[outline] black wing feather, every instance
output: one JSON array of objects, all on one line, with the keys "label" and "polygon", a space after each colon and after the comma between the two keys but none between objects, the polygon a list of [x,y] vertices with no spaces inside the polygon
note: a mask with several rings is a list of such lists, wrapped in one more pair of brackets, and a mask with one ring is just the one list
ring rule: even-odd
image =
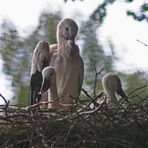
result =
[{"label": "black wing feather", "polygon": [[41,72],[37,71],[35,72],[37,73],[32,74],[30,82],[30,92],[31,90],[30,95],[30,102],[29,100],[30,104],[31,105],[32,105],[38,102],[36,101],[38,97],[38,94],[40,91],[42,83],[42,76]]}]

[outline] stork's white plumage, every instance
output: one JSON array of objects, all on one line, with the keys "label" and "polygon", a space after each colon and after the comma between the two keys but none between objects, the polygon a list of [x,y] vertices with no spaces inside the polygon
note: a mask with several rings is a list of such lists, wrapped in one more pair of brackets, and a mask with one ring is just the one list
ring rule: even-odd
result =
[{"label": "stork's white plumage", "polygon": [[107,100],[110,102],[115,103],[113,104],[117,104],[118,101],[117,100],[116,94],[120,95],[122,98],[126,98],[126,96],[122,88],[122,85],[120,79],[117,75],[111,73],[107,73],[102,79],[102,84],[104,91],[107,96]]},{"label": "stork's white plumage", "polygon": [[[59,43],[50,46],[51,51],[52,55],[50,61],[50,65],[55,68],[57,81],[57,86],[58,96],[60,96],[60,103],[67,104],[73,104],[74,102],[74,100],[72,98],[78,99],[79,97],[82,85],[84,72],[84,66],[83,61],[79,53],[79,48],[75,43],[75,38],[77,34],[78,30],[78,27],[74,20],[70,19],[71,18],[67,18],[60,21],[57,27],[57,42]],[[50,92],[48,98],[50,102],[51,99],[50,96]]]}]

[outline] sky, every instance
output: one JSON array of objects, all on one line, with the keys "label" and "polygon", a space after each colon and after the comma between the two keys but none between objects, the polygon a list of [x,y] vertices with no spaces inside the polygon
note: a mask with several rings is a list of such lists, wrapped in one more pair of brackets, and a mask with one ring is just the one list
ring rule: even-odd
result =
[{"label": "sky", "polygon": [[[123,72],[131,72],[134,70],[144,70],[148,72],[147,56],[148,54],[148,47],[145,46],[137,41],[137,39],[147,44],[148,44],[148,37],[147,39],[148,31],[148,24],[145,22],[140,22],[135,21],[130,17],[126,16],[126,10],[131,9],[136,11],[138,7],[143,1],[147,2],[147,0],[140,0],[132,4],[128,5],[125,3],[117,2],[113,5],[109,5],[108,14],[103,24],[97,31],[100,44],[103,45],[106,52],[108,55],[110,52],[108,46],[108,40],[111,40],[115,46],[116,52],[120,59],[116,65],[116,69]],[[99,0],[85,0],[82,2],[78,0],[74,2],[70,1],[67,4],[63,3],[63,0],[0,0],[0,24],[3,18],[7,18],[11,20],[18,28],[21,34],[24,35],[30,31],[37,26],[39,16],[42,11],[49,11],[53,12],[56,10],[62,10],[63,14],[63,17],[70,17],[76,20],[79,26],[81,20],[87,20],[89,16],[97,6]],[[12,94],[11,88],[8,92],[10,84],[5,75],[1,73],[0,78],[1,84],[0,93],[4,93],[6,98],[11,98]],[[2,62],[0,59],[0,70],[2,70]]]}]

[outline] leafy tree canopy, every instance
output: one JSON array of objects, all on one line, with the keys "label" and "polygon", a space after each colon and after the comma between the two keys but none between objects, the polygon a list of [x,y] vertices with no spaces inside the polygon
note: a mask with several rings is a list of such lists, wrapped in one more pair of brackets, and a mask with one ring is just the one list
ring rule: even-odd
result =
[{"label": "leafy tree canopy", "polygon": [[38,41],[42,40],[46,40],[50,42],[52,45],[52,43],[56,43],[56,27],[58,23],[61,19],[61,17],[58,12],[54,14],[46,12],[43,12],[40,16],[38,25],[28,36],[24,38],[20,36],[15,25],[9,20],[5,19],[2,23],[0,27],[1,27],[0,42],[0,52],[2,56],[3,62],[4,60],[3,70],[5,74],[9,75],[12,79],[12,86],[14,90],[14,95],[17,100],[17,102],[22,104],[26,104],[28,100],[27,99],[29,96],[29,87],[30,75],[31,61],[33,50],[35,47]]},{"label": "leafy tree canopy", "polygon": [[[107,14],[107,7],[112,4],[113,4],[119,0],[103,0],[103,2],[101,3],[97,2],[99,3],[97,7],[94,11],[90,17],[91,19],[95,20],[99,20],[100,23],[104,23],[103,22]],[[126,14],[129,16],[132,16],[135,20],[140,21],[144,21],[144,19],[147,23],[148,21],[148,3],[144,2],[143,3],[140,7],[139,5],[139,9],[138,12],[135,12],[131,10],[127,10]],[[124,2],[129,4],[133,2],[136,2],[136,0],[124,0]],[[65,2],[70,1],[77,1],[75,0],[64,0]],[[85,0],[78,0],[80,1],[84,1],[85,3]]]}]

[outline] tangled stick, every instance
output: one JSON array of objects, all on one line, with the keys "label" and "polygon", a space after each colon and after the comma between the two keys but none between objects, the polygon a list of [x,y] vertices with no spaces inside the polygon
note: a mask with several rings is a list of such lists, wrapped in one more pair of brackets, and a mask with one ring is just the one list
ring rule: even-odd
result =
[{"label": "tangled stick", "polygon": [[[1,105],[0,108],[1,112],[0,117],[0,147],[7,148],[23,148],[30,147],[49,148],[47,147],[60,148],[58,147],[66,148],[70,147],[71,148],[82,147],[89,148],[91,147],[96,148],[100,147],[109,148],[147,148],[148,146],[148,108],[147,101],[146,97],[139,101],[139,103],[131,104],[121,105],[120,108],[105,108],[101,105],[95,106],[97,107],[93,110],[88,107],[96,98],[90,96],[88,93],[86,96],[86,100],[90,100],[79,104],[74,111],[62,110],[55,110],[51,109],[41,110],[37,105],[24,107],[14,106],[10,105],[7,101],[6,105]],[[101,97],[101,94],[95,97]],[[133,91],[131,95],[134,95]],[[135,90],[136,95],[137,90]]]}]

